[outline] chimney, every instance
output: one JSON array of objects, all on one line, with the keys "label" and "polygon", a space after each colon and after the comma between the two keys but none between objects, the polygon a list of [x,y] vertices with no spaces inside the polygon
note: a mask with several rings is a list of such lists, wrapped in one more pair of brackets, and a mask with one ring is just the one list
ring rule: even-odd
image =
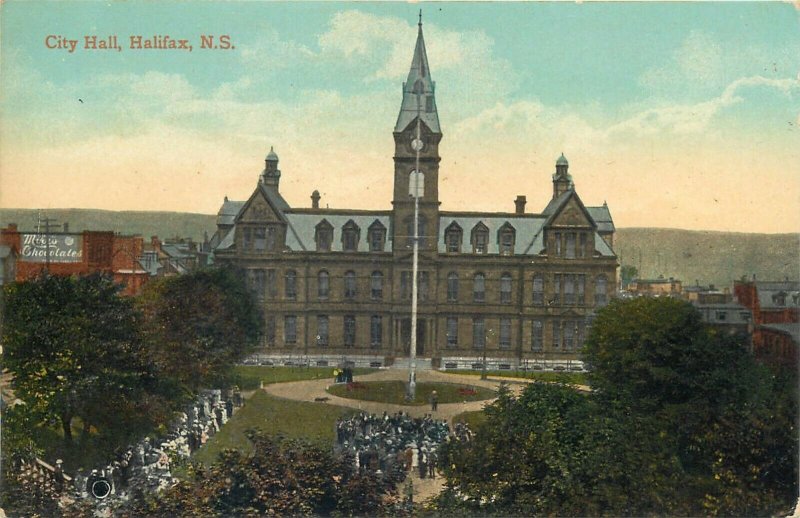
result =
[{"label": "chimney", "polygon": [[66,222],[64,223],[63,224],[63,232],[65,233],[69,233],[69,224],[70,223]]},{"label": "chimney", "polygon": [[515,213],[518,214],[524,214],[525,210],[526,200],[526,196],[522,195],[518,195],[516,199],[515,200]]},{"label": "chimney", "polygon": [[320,195],[318,190],[314,190],[312,193],[311,197],[312,203],[312,208],[315,209],[319,209],[319,205]]}]

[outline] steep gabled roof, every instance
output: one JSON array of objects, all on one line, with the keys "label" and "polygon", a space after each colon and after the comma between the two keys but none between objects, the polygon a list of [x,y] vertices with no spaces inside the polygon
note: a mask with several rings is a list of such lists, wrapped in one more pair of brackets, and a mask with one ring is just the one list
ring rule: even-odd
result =
[{"label": "steep gabled roof", "polygon": [[[416,118],[418,113],[422,122],[434,133],[441,133],[434,95],[435,85],[431,78],[422,30],[422,25],[420,22],[416,46],[407,80],[403,85],[403,98],[399,115],[394,131],[400,132],[406,129]],[[419,94],[419,107],[417,92],[415,85],[420,85]]]}]

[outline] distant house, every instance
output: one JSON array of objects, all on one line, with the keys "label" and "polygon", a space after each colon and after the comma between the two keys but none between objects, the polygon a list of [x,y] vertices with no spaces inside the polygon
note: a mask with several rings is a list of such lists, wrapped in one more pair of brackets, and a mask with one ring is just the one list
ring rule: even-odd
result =
[{"label": "distant house", "polygon": [[200,245],[189,238],[177,238],[166,239],[162,242],[157,236],[152,236],[149,247],[144,252],[140,258],[141,266],[153,276],[164,276],[179,275],[187,273],[210,264],[209,257],[206,244]]},{"label": "distant house", "polygon": [[721,332],[732,335],[739,335],[743,337],[747,337],[748,343],[752,332],[753,320],[751,311],[746,307],[735,302],[716,303],[712,302],[693,302],[695,306],[701,314],[703,321]]},{"label": "distant house", "polygon": [[627,291],[634,296],[680,296],[682,292],[682,282],[672,277],[665,279],[662,275],[655,279],[635,279],[627,286]]}]

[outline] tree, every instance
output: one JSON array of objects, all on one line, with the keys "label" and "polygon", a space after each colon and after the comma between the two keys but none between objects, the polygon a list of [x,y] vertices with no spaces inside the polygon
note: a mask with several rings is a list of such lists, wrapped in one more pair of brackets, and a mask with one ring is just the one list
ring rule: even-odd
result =
[{"label": "tree", "polygon": [[242,276],[227,268],[209,268],[178,276],[165,278],[148,285],[140,301],[145,318],[145,331],[151,354],[151,358],[159,373],[191,391],[207,386],[219,386],[225,383],[232,365],[244,356],[258,340],[262,327],[261,315],[251,294],[245,287]]},{"label": "tree", "polygon": [[196,466],[190,470],[189,477],[172,487],[158,494],[138,495],[118,514],[122,516],[263,516],[267,515],[290,516],[303,515],[326,516],[334,515],[365,516],[385,515],[392,511],[397,500],[396,489],[378,474],[357,474],[352,463],[341,457],[336,457],[327,449],[304,442],[273,438],[261,432],[252,431],[247,434],[254,446],[254,455],[248,456],[234,450],[222,452],[215,463],[208,467]]},{"label": "tree", "polygon": [[629,265],[622,265],[620,269],[620,276],[623,289],[638,276],[638,270],[635,266]]},{"label": "tree", "polygon": [[65,440],[71,443],[73,419],[81,418],[85,436],[94,427],[127,436],[132,430],[148,421],[148,416],[136,411],[145,397],[147,390],[157,384],[138,339],[138,321],[131,300],[119,296],[120,287],[114,284],[110,277],[97,274],[81,277],[58,277],[45,274],[31,281],[12,284],[5,288],[4,328],[3,333],[5,366],[14,374],[13,385],[16,395],[26,403],[25,412],[41,422],[60,422]]},{"label": "tree", "polygon": [[505,391],[486,411],[487,418],[470,443],[452,442],[444,447],[440,465],[448,481],[448,491],[434,503],[435,509],[446,514],[571,515],[759,515],[788,514],[794,503],[798,474],[796,375],[774,374],[756,362],[737,337],[723,336],[704,326],[698,313],[691,305],[671,298],[614,301],[598,312],[586,342],[584,356],[593,392],[584,396],[565,386],[535,384],[527,387],[518,398]]}]

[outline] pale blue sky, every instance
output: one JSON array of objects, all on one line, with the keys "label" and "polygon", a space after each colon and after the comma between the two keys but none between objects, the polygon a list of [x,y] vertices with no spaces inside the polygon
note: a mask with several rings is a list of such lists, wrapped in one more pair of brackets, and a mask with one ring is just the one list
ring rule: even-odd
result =
[{"label": "pale blue sky", "polygon": [[[363,208],[387,208],[391,189],[391,134],[416,35],[417,12],[421,8],[444,137],[442,171],[452,184],[440,186],[446,209],[506,210],[517,193],[544,207],[553,160],[563,150],[571,160],[579,193],[592,205],[608,200],[619,226],[661,226],[771,232],[800,230],[800,86],[800,12],[792,3],[473,3],[37,2],[3,2],[0,126],[0,205],[22,207],[65,206],[215,212],[223,195],[246,199],[270,144],[281,154],[287,200],[304,207],[308,193],[318,187],[332,207],[353,205],[352,184],[374,193],[354,202]],[[192,53],[157,51],[90,52],[46,49],[43,38],[51,34],[75,38],[116,34],[126,47],[129,35],[165,34],[191,39],[195,47]],[[235,51],[200,51],[198,39],[203,34],[231,34]],[[749,199],[771,193],[777,212]],[[113,197],[98,187],[98,179],[112,182]],[[717,192],[717,201],[707,205],[699,193]]]}]

